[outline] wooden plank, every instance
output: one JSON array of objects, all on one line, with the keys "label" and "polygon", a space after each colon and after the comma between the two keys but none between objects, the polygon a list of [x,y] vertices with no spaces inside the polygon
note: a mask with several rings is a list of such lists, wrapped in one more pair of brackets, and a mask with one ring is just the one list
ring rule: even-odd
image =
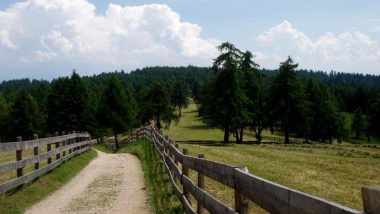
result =
[{"label": "wooden plank", "polygon": [[186,197],[182,195],[181,200],[183,206],[186,212],[186,213],[191,214],[196,214],[196,213],[192,208],[191,204],[189,202],[186,198]]},{"label": "wooden plank", "polygon": [[236,189],[242,194],[267,211],[271,213],[316,213],[359,214],[360,212],[326,200],[300,192],[253,175],[247,173],[240,169],[235,169],[236,185],[235,189]]},{"label": "wooden plank", "polygon": [[366,214],[367,213],[380,213],[380,186],[370,185],[372,186],[366,186],[362,188],[363,207]]},{"label": "wooden plank", "polygon": [[179,179],[181,178],[181,171],[178,167],[169,156],[166,155],[165,157],[165,161],[168,166],[170,170],[171,171],[172,171],[175,177]]},{"label": "wooden plank", "polygon": [[39,154],[38,156],[33,156],[26,159],[24,159],[20,161],[13,162],[2,164],[0,164],[0,173],[5,172],[12,170],[14,170],[25,167],[29,165],[38,163],[42,161],[50,158],[57,154],[58,154],[62,151],[66,151],[72,148],[89,144],[89,141],[82,141],[84,142],[79,142],[75,144],[68,145],[63,147],[59,147],[58,149]]},{"label": "wooden plank", "polygon": [[68,134],[68,135],[52,137],[48,138],[44,138],[26,141],[18,142],[16,142],[0,143],[0,152],[5,152],[14,151],[22,149],[22,150],[31,149],[37,146],[41,146],[51,144],[62,141],[76,138],[77,137],[90,137],[90,134],[86,133],[74,133],[72,134]]},{"label": "wooden plank", "polygon": [[197,171],[214,180],[233,188],[235,187],[235,183],[234,172],[235,168],[232,166],[209,160],[193,157],[188,156],[184,155],[186,156],[182,156],[182,164],[187,167],[196,171]]},{"label": "wooden plank", "polygon": [[182,178],[183,185],[194,197],[203,207],[211,213],[220,214],[236,214],[236,212],[231,208],[212,196],[204,190],[201,189],[194,184],[187,176],[183,175]]},{"label": "wooden plank", "polygon": [[58,166],[65,160],[77,154],[79,154],[88,150],[89,148],[90,147],[86,147],[84,148],[76,151],[69,155],[65,156],[65,157],[58,160],[49,165],[47,165],[26,175],[14,179],[1,184],[0,185],[0,193],[1,193],[24,184],[33,180],[50,171]]}]

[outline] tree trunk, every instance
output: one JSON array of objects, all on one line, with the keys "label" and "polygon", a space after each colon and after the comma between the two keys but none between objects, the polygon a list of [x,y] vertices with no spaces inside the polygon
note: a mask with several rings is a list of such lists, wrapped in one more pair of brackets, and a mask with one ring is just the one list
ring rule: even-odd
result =
[{"label": "tree trunk", "polygon": [[237,129],[236,128],[235,133],[236,143],[239,144],[240,143],[240,139],[239,134]]},{"label": "tree trunk", "polygon": [[243,132],[244,128],[242,126],[240,129],[240,142],[242,145],[243,141]]},{"label": "tree trunk", "polygon": [[231,127],[227,126],[224,131],[224,142],[223,140],[224,144],[228,144],[229,142],[229,133],[230,135],[229,131],[230,132],[229,128]]},{"label": "tree trunk", "polygon": [[286,122],[284,130],[285,134],[285,144],[289,144],[289,126]]},{"label": "tree trunk", "polygon": [[161,126],[160,117],[158,114],[156,121],[156,125],[159,130],[161,130]]},{"label": "tree trunk", "polygon": [[120,147],[118,141],[117,134],[115,131],[114,135],[115,139],[115,143],[116,147],[117,150],[121,148]]}]

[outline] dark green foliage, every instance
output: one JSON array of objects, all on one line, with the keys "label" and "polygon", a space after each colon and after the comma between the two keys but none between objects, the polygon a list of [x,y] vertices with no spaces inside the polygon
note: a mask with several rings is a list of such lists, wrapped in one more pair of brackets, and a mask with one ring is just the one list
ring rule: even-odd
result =
[{"label": "dark green foliage", "polygon": [[181,109],[187,107],[189,103],[189,99],[190,93],[188,86],[182,81],[176,81],[172,86],[171,100],[171,104],[177,108],[178,108],[179,114],[180,117],[181,115]]},{"label": "dark green foliage", "polygon": [[306,138],[311,138],[311,140],[316,140],[324,142],[331,141],[334,136],[341,140],[343,125],[342,117],[339,113],[335,103],[332,96],[327,87],[317,82],[310,80],[307,87],[307,99],[308,103],[307,120],[307,125]]},{"label": "dark green foliage", "polygon": [[47,127],[51,132],[60,131],[70,131],[74,130],[81,131],[85,130],[93,132],[93,130],[96,107],[92,105],[96,103],[90,95],[90,91],[85,81],[74,71],[70,79],[66,78],[60,78],[52,82],[52,92],[48,98],[47,111],[48,114]]},{"label": "dark green foliage", "polygon": [[1,92],[0,93],[0,142],[6,140],[4,139],[3,139],[6,134],[7,121],[9,112],[9,107],[7,102],[5,98]]},{"label": "dark green foliage", "polygon": [[112,129],[113,133],[115,137],[115,143],[118,150],[119,148],[117,134],[127,131],[133,128],[136,121],[136,111],[135,102],[130,88],[127,86],[123,89],[121,84],[119,80],[114,76],[110,80],[106,89],[103,95],[100,103],[99,112],[100,122],[104,127]]},{"label": "dark green foliage", "polygon": [[9,125],[7,128],[7,133],[8,139],[17,136],[21,136],[25,139],[32,139],[33,134],[41,134],[42,132],[44,118],[35,99],[31,96],[29,92],[25,90],[21,90],[23,91],[18,92],[12,105],[11,109],[9,113]]},{"label": "dark green foliage", "polygon": [[358,139],[365,133],[366,125],[366,121],[364,116],[362,112],[362,110],[359,106],[359,108],[355,110],[354,114],[353,121],[351,128],[352,130],[355,134],[355,138]]},{"label": "dark green foliage", "polygon": [[230,132],[234,132],[238,142],[240,142],[242,138],[242,132],[238,133],[245,124],[248,118],[248,113],[245,107],[245,104],[247,99],[242,88],[242,74],[238,67],[239,65],[240,56],[241,52],[230,43],[223,43],[218,48],[221,53],[214,61],[213,67],[214,71],[214,76],[204,86],[205,97],[202,102],[204,113],[204,117],[209,124],[221,128],[224,132],[224,143],[229,143]]},{"label": "dark green foliage", "polygon": [[161,83],[157,82],[152,82],[146,89],[142,91],[139,97],[138,103],[139,109],[139,117],[142,124],[146,124],[150,122],[150,120],[155,120],[156,125],[160,130],[162,127],[161,121],[165,123],[167,128],[173,120],[177,120],[179,118],[174,114],[175,108],[171,104],[170,99],[170,95],[166,87],[164,87]]},{"label": "dark green foliage", "polygon": [[[262,75],[259,70],[259,66],[252,60],[253,56],[248,50],[242,55],[242,59],[240,65],[240,70],[242,71],[244,79],[243,86],[244,93],[247,97],[245,105],[249,115],[244,125],[249,127],[251,131],[253,131],[256,138],[259,143],[261,142],[262,138],[262,130],[267,127],[268,123],[265,94],[264,96],[265,90],[264,86],[262,83]],[[244,127],[239,130],[242,132]],[[242,141],[242,137],[240,140]]]},{"label": "dark green foliage", "polygon": [[290,57],[286,61],[281,63],[278,74],[274,78],[271,85],[270,92],[270,115],[273,126],[278,122],[285,135],[285,143],[289,143],[289,132],[298,133],[303,133],[306,122],[306,104],[305,100],[304,87],[297,74],[295,70],[299,65],[294,63]]}]

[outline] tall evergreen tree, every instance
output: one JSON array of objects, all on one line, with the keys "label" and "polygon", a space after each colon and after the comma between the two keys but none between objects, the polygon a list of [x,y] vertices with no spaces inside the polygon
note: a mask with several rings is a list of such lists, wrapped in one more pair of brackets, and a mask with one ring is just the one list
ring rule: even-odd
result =
[{"label": "tall evergreen tree", "polygon": [[5,140],[6,136],[7,120],[9,111],[9,107],[7,102],[3,94],[3,93],[0,92],[0,142]]},{"label": "tall evergreen tree", "polygon": [[179,119],[174,113],[175,109],[171,104],[170,99],[170,95],[166,88],[162,84],[158,82],[152,82],[142,93],[139,100],[139,116],[142,123],[147,123],[151,120],[155,121],[157,127],[160,129],[162,128],[161,122],[164,122],[167,127],[170,125],[171,121]]},{"label": "tall evergreen tree", "polygon": [[135,102],[131,90],[128,85],[125,89],[123,89],[119,80],[114,76],[110,80],[106,89],[102,97],[101,104],[99,109],[99,113],[101,124],[107,128],[111,128],[113,132],[115,138],[115,142],[117,149],[119,149],[118,134],[132,129],[136,121],[136,111]]},{"label": "tall evergreen tree", "polygon": [[354,133],[355,133],[355,137],[356,139],[360,139],[361,136],[365,133],[366,125],[366,121],[364,116],[362,112],[362,110],[360,107],[355,110],[352,124],[351,128]]},{"label": "tall evergreen tree", "polygon": [[172,85],[171,104],[177,108],[178,108],[179,114],[180,117],[181,115],[181,110],[182,108],[186,108],[189,104],[189,99],[190,93],[188,86],[182,81],[177,81]]},{"label": "tall evergreen tree", "polygon": [[241,131],[241,136],[237,131],[244,127],[248,117],[248,114],[245,107],[246,97],[242,88],[242,74],[238,67],[241,53],[235,46],[229,43],[223,43],[218,48],[221,53],[214,61],[213,67],[214,73],[214,78],[205,85],[209,89],[204,103],[202,103],[205,113],[204,117],[209,124],[221,128],[224,132],[224,143],[228,143],[230,134],[231,132],[235,132],[237,142],[241,141],[243,133]]},{"label": "tall evergreen tree", "polygon": [[[249,126],[250,130],[252,130],[258,142],[260,143],[262,139],[262,132],[267,124],[267,119],[265,103],[264,91],[264,87],[262,83],[262,75],[259,70],[259,65],[254,62],[252,52],[247,51],[243,53],[239,68],[242,72],[244,78],[243,87],[244,92],[247,98],[246,100],[245,107],[248,112],[248,117],[246,122],[246,126]],[[240,130],[241,134],[243,131],[243,126]]]},{"label": "tall evergreen tree", "polygon": [[42,114],[39,109],[39,107],[36,101],[26,90],[21,90],[23,91],[18,92],[15,98],[15,100],[12,106],[9,114],[10,120],[9,119],[8,136],[11,137],[20,136],[31,139],[34,134],[42,134],[42,128],[44,121]]},{"label": "tall evergreen tree", "polygon": [[274,78],[271,85],[270,92],[270,106],[271,112],[270,112],[273,122],[278,122],[284,133],[285,137],[285,144],[289,143],[289,132],[301,133],[302,132],[306,122],[305,119],[305,111],[306,107],[304,89],[303,85],[298,76],[295,70],[298,66],[298,64],[294,64],[293,60],[289,57],[286,61],[281,63],[278,73]]}]

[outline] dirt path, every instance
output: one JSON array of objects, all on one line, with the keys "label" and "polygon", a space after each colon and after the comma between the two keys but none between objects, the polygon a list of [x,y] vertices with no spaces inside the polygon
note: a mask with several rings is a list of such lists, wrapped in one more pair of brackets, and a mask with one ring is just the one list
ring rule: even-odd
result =
[{"label": "dirt path", "polygon": [[147,200],[148,196],[145,187],[142,168],[139,159],[130,154],[108,154],[98,151],[98,156],[93,160],[75,177],[67,184],[40,202],[36,204],[26,211],[27,214],[39,214],[66,213],[70,214],[78,213],[82,214],[86,213],[110,213],[114,214],[129,213],[139,214],[152,213]]}]

